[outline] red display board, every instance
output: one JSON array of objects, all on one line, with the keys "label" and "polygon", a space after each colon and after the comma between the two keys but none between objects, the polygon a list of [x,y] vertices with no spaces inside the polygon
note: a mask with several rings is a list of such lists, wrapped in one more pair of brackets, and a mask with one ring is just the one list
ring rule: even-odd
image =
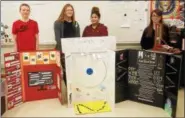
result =
[{"label": "red display board", "polygon": [[23,70],[24,75],[22,79],[23,79],[24,83],[23,81],[23,95],[24,101],[40,100],[43,99],[53,98],[57,98],[58,94],[57,96],[57,74],[58,70],[56,64],[50,64],[48,65],[43,65],[27,66],[23,66]]},{"label": "red display board", "polygon": [[4,56],[5,67],[6,83],[6,93],[5,91],[6,96],[7,108],[8,110],[12,108],[13,108],[21,103],[22,103],[22,88],[21,83],[22,85],[21,80],[21,71],[20,66],[19,53],[6,53]]},{"label": "red display board", "polygon": [[58,78],[56,77],[60,75],[60,56],[59,52],[53,50],[51,51],[46,51],[28,52],[24,52],[20,53],[21,66],[22,76],[23,97],[23,101],[29,101],[45,99],[53,98],[57,98],[59,95],[58,91],[59,91],[60,84],[61,78]]}]

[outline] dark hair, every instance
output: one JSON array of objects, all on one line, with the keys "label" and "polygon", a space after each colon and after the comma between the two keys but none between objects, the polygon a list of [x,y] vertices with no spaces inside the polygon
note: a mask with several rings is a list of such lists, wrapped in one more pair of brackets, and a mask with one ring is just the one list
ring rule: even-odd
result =
[{"label": "dark hair", "polygon": [[147,28],[146,30],[147,32],[147,37],[148,37],[152,36],[153,28],[153,24],[152,17],[153,13],[155,13],[160,17],[161,17],[160,23],[163,23],[163,19],[162,16],[163,14],[161,10],[157,9],[156,9],[152,11],[150,15],[150,23]]},{"label": "dark hair", "polygon": [[25,6],[29,8],[30,10],[30,6],[28,4],[24,3],[22,3],[19,8],[20,11],[22,7]]},{"label": "dark hair", "polygon": [[98,7],[93,7],[91,11],[91,16],[94,14],[96,14],[100,19],[101,15]]}]

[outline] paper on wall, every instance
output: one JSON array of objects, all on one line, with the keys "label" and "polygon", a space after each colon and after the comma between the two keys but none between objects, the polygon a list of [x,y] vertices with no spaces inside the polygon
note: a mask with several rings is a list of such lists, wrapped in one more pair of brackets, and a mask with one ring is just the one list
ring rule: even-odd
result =
[{"label": "paper on wall", "polygon": [[[130,22],[131,18],[130,20],[128,16],[123,16],[123,25],[122,23],[121,28],[130,28],[131,26],[130,27]],[[123,14],[126,15],[128,14]]]}]

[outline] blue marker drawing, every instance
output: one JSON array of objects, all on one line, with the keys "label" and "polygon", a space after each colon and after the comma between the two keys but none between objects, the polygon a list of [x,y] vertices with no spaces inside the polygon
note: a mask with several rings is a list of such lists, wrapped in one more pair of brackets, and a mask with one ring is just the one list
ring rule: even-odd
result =
[{"label": "blue marker drawing", "polygon": [[92,75],[93,73],[93,69],[91,68],[87,68],[86,72],[88,75]]}]

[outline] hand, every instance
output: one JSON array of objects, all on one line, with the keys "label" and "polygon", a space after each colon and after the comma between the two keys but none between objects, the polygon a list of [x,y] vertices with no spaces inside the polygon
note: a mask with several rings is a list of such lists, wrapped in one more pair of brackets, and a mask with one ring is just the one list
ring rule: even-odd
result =
[{"label": "hand", "polygon": [[178,54],[182,52],[178,49],[178,48],[174,48],[173,51],[173,53]]}]

